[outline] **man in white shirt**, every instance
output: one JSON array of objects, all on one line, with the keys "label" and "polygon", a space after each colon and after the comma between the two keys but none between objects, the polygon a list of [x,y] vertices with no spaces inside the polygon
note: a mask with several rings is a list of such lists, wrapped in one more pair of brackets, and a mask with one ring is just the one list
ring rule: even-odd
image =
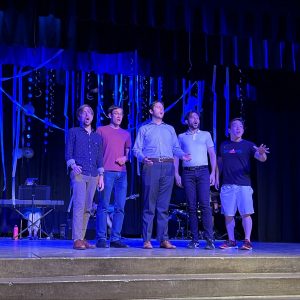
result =
[{"label": "man in white shirt", "polygon": [[[175,158],[174,164],[175,166],[175,178],[176,184],[180,187],[184,187],[188,206],[189,219],[192,236],[192,241],[187,245],[190,249],[199,248],[199,228],[197,212],[198,208],[198,203],[202,216],[202,221],[206,243],[205,249],[210,250],[215,248],[213,241],[213,232],[212,213],[210,205],[210,185],[215,185],[216,157],[213,141],[209,132],[200,130],[199,128],[200,122],[200,115],[195,111],[189,111],[185,117],[185,122],[188,126],[188,130],[178,136],[179,143],[183,151],[191,154],[192,160],[188,161],[183,161],[182,166],[183,166],[182,177],[179,174],[179,161]],[[211,172],[209,172],[207,153],[209,155],[211,168]]]}]

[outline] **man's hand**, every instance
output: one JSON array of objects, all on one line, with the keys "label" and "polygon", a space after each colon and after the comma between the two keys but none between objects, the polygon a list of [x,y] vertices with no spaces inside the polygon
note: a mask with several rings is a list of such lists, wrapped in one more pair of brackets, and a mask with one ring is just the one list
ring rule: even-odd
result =
[{"label": "man's hand", "polygon": [[216,180],[215,173],[211,173],[210,176],[210,186],[214,186],[216,182]]},{"label": "man's hand", "polygon": [[267,145],[261,144],[259,147],[253,146],[255,150],[260,154],[258,155],[262,155],[265,154],[270,153],[269,150],[270,149],[265,146]]},{"label": "man's hand", "polygon": [[125,165],[126,161],[127,161],[127,157],[126,156],[122,156],[122,157],[117,158],[115,162],[119,165],[121,166]]},{"label": "man's hand", "polygon": [[181,177],[178,173],[176,174],[175,172],[175,182],[177,186],[183,188]]},{"label": "man's hand", "polygon": [[149,158],[145,157],[143,160],[143,163],[147,165],[153,165],[153,163]]},{"label": "man's hand", "polygon": [[104,179],[103,175],[100,175],[98,180],[97,187],[98,191],[103,191],[104,187]]},{"label": "man's hand", "polygon": [[75,175],[81,174],[82,172],[82,167],[78,165],[76,165],[75,163],[71,165],[71,167]]},{"label": "man's hand", "polygon": [[182,158],[183,161],[190,161],[192,159],[191,154],[186,153],[186,154],[183,155]]}]

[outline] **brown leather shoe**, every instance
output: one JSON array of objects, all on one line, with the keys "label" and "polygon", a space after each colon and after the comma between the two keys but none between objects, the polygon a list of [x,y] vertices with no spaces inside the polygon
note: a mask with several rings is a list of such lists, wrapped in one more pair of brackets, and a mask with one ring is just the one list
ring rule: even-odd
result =
[{"label": "brown leather shoe", "polygon": [[171,249],[175,249],[176,247],[176,246],[171,244],[170,241],[166,240],[164,242],[163,240],[160,244],[160,248]]},{"label": "brown leather shoe", "polygon": [[84,239],[83,241],[86,248],[87,249],[95,249],[96,247],[96,246],[91,244],[87,242],[88,241]]},{"label": "brown leather shoe", "polygon": [[73,244],[73,249],[78,250],[85,250],[86,248],[85,244],[83,240],[77,239],[79,240],[75,240]]},{"label": "brown leather shoe", "polygon": [[143,248],[146,249],[153,249],[153,247],[150,241],[145,241],[143,245]]}]

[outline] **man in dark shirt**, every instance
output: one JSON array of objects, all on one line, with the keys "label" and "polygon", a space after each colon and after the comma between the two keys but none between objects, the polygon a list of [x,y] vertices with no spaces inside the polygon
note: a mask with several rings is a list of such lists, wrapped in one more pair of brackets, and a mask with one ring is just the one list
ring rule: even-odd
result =
[{"label": "man in dark shirt", "polygon": [[71,170],[70,175],[73,192],[72,198],[73,206],[73,213],[72,236],[74,241],[73,248],[77,250],[84,250],[88,248],[94,248],[95,246],[91,245],[84,239],[89,218],[91,213],[93,199],[97,185],[101,191],[104,189],[103,173],[104,173],[102,144],[101,137],[92,129],[91,124],[93,120],[94,113],[92,109],[89,105],[84,104],[77,109],[77,117],[80,124],[80,127],[71,128],[68,133],[65,154],[65,158],[69,169]]},{"label": "man in dark shirt", "polygon": [[[236,213],[237,208],[242,218],[242,223],[245,235],[245,239],[243,244],[240,249],[243,250],[251,250],[252,246],[250,239],[252,228],[252,219],[250,215],[254,213],[252,196],[253,192],[251,187],[250,172],[250,159],[253,157],[262,162],[266,161],[269,148],[268,148],[263,144],[257,147],[252,142],[242,139],[244,131],[244,125],[243,120],[239,118],[236,118],[230,121],[229,128],[230,140],[222,143],[220,147],[220,156],[218,160],[220,174],[222,171],[222,186],[220,195],[222,208],[222,212],[225,216],[225,222],[228,235],[228,240],[219,247],[222,249],[237,248],[237,244],[234,235],[235,221],[234,217]],[[216,182],[216,188],[219,188],[219,179],[217,175]]]}]

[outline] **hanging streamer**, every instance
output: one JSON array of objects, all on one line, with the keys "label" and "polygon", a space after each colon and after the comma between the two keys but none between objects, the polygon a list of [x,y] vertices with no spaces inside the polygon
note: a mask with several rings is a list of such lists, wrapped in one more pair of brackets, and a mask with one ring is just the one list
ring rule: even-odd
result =
[{"label": "hanging streamer", "polygon": [[[16,133],[15,137],[13,153],[13,159],[12,178],[12,200],[14,206],[15,204],[15,180],[17,164],[19,147],[20,131],[21,123],[20,125],[21,117],[21,109],[23,102],[23,97],[21,92],[20,92],[18,96],[19,96],[19,101],[16,109],[17,115]],[[19,80],[19,84],[18,85],[19,91],[23,91],[22,86],[23,86],[22,77],[19,77],[18,80]]]},{"label": "hanging streamer", "polygon": [[198,103],[198,111],[201,112],[203,111],[203,104],[204,92],[205,82],[204,80],[202,81],[198,81],[197,86],[198,84],[198,91],[197,95]]},{"label": "hanging streamer", "polygon": [[[3,122],[3,100],[2,93],[0,93],[0,137],[1,153],[1,157],[3,173],[3,191],[7,190],[6,189],[6,175],[5,160],[4,145],[4,141]],[[0,65],[0,78],[2,75],[2,65]],[[0,82],[0,86],[2,89],[2,82]]]},{"label": "hanging streamer", "polygon": [[36,115],[27,110],[26,106],[23,106],[12,98],[12,96],[10,96],[0,85],[0,90],[6,95],[9,100],[18,106],[21,110],[25,112],[25,114],[30,115],[32,117],[33,117],[43,123],[51,127],[64,131],[64,129],[60,127],[45,119],[42,119],[40,118]]},{"label": "hanging streamer", "polygon": [[296,67],[295,52],[295,45],[296,44],[292,43],[292,57],[293,71],[296,72]]},{"label": "hanging streamer", "polygon": [[23,77],[31,73],[32,72],[37,70],[45,66],[51,61],[61,54],[64,50],[62,49],[60,49],[55,55],[38,66],[33,69],[29,71],[23,72],[25,73],[20,73],[17,75],[12,76],[14,77],[8,77],[0,78],[0,81],[6,81],[15,78],[15,76],[19,78],[19,77]]},{"label": "hanging streamer", "polygon": [[254,66],[253,50],[253,41],[251,36],[249,39],[249,66],[253,68]]},{"label": "hanging streamer", "polygon": [[118,105],[118,75],[115,75],[114,78],[114,104],[117,105]]},{"label": "hanging streamer", "polygon": [[72,127],[76,126],[75,125],[75,121],[77,120],[77,116],[75,114],[74,116],[75,110],[75,73],[76,72],[72,71],[72,75],[71,88],[72,93],[71,96],[72,116],[72,120],[73,122]]},{"label": "hanging streamer", "polygon": [[[16,109],[16,105],[17,104],[13,103],[12,110],[12,144],[13,146],[15,142],[16,126],[16,113],[15,115]],[[16,79],[17,72],[17,68],[18,67],[14,66],[13,71],[14,76],[13,77],[13,99],[16,99],[17,97],[17,77]]]},{"label": "hanging streamer", "polygon": [[154,100],[155,95],[154,88],[154,78],[152,77],[150,77],[150,89],[149,102],[149,106]]},{"label": "hanging streamer", "polygon": [[216,65],[214,65],[213,70],[213,79],[212,84],[213,102],[213,140],[215,145],[217,145],[217,131],[216,127],[217,123],[217,95],[215,91],[216,79]]},{"label": "hanging streamer", "polygon": [[66,71],[65,74],[65,95],[64,108],[65,126],[65,142],[66,144],[66,140],[68,132],[69,125],[68,108],[69,90],[69,83],[70,75],[69,71]]},{"label": "hanging streamer", "polygon": [[227,138],[229,134],[228,131],[229,122],[230,108],[230,95],[229,78],[229,67],[226,67],[226,81],[224,89],[225,107],[225,135]]},{"label": "hanging streamer", "polygon": [[[167,112],[173,108],[179,101],[185,97],[188,92],[189,94],[189,92],[197,82],[195,81],[187,90],[183,89],[183,94],[179,97],[181,98],[179,98],[165,109],[165,112]],[[183,102],[183,106],[184,108],[184,104]]]},{"label": "hanging streamer", "polygon": [[162,101],[162,96],[163,98],[162,91],[162,77],[158,77],[158,88],[157,86],[158,90],[158,100],[161,101]]},{"label": "hanging streamer", "polygon": [[124,107],[123,106],[123,105],[121,106],[122,101],[123,99],[122,100],[123,92],[123,74],[121,74],[120,77],[120,84],[118,92],[119,92],[120,98],[119,96],[118,106]]},{"label": "hanging streamer", "polygon": [[85,73],[83,70],[81,73],[81,84],[80,99],[80,106],[84,104],[85,100],[84,102],[85,98]]},{"label": "hanging streamer", "polygon": [[268,41],[266,40],[263,41],[264,53],[264,65],[265,69],[268,69],[269,67],[269,58],[268,51],[269,53],[268,48]]},{"label": "hanging streamer", "polygon": [[[128,128],[130,132],[132,141],[133,141],[135,137],[134,132],[135,125],[134,120],[135,114],[134,87],[134,78],[133,76],[129,76],[129,105],[128,124]],[[135,176],[131,175],[130,186],[130,194],[134,194],[133,193],[135,186]],[[135,174],[135,165],[132,163],[130,164],[131,168],[131,174]],[[134,152],[130,151],[130,161],[131,163],[133,159],[133,153]],[[139,163],[137,163],[137,169],[138,175],[140,174],[139,165]]]},{"label": "hanging streamer", "polygon": [[234,62],[235,66],[238,66],[238,43],[237,36],[235,36],[234,39]]}]

